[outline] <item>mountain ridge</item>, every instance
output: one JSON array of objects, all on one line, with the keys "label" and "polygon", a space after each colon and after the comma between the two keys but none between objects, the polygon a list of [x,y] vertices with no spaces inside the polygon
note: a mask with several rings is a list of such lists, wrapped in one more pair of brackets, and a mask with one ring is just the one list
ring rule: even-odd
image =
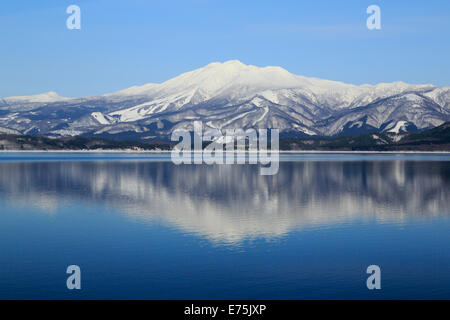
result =
[{"label": "mountain ridge", "polygon": [[52,92],[28,97],[12,97],[0,99],[0,132],[17,132],[23,134],[33,134],[56,137],[83,135],[100,136],[106,135],[111,138],[131,137],[135,139],[149,140],[169,137],[172,130],[180,128],[191,130],[194,120],[202,121],[206,127],[222,129],[233,128],[278,128],[281,132],[290,133],[294,136],[339,136],[398,129],[399,133],[403,131],[415,131],[435,127],[450,120],[450,87],[439,87],[429,84],[418,85],[401,82],[355,85],[341,82],[295,75],[280,67],[273,66],[261,67],[246,65],[236,59],[221,63],[215,62],[198,69],[181,74],[160,84],[151,83],[132,87],[105,95],[81,98],[63,98]]},{"label": "mountain ridge", "polygon": [[[416,152],[423,151],[450,152],[450,121],[435,128],[418,132],[397,134],[393,132],[365,134],[355,137],[314,137],[292,138],[280,137],[279,147],[281,151],[365,151],[412,151]],[[42,151],[77,151],[84,150],[93,151],[114,150],[121,151],[125,150],[138,151],[169,151],[178,143],[171,141],[150,141],[146,142],[126,140],[120,141],[94,137],[86,137],[82,136],[55,138],[48,138],[40,136],[5,134],[0,134],[0,150],[7,151],[33,150]]]}]

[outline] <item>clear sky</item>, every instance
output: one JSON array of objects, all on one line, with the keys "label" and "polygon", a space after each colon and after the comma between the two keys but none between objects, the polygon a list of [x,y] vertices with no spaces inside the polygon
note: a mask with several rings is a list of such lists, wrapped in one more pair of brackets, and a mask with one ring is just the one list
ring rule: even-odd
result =
[{"label": "clear sky", "polygon": [[[162,82],[181,73],[203,66],[211,62],[237,59],[245,63],[259,66],[278,65],[296,74],[357,84],[402,81],[410,83],[432,83],[438,85],[450,85],[450,0],[331,1],[317,0],[309,1],[195,0],[175,1],[125,0],[121,1],[107,0],[1,0],[0,5],[0,97],[55,91],[64,96],[74,97],[103,94],[151,82]],[[366,9],[371,3],[381,7],[381,30],[368,30],[366,26]],[[65,27],[68,15],[65,8],[76,3],[81,9],[81,30],[69,30]]]}]

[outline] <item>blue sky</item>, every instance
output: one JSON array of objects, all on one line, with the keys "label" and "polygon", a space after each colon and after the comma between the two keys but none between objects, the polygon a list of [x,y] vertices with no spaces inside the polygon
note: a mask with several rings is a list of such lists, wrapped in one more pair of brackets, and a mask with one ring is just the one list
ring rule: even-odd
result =
[{"label": "blue sky", "polygon": [[[410,83],[432,83],[438,85],[450,85],[450,0],[407,1],[325,1],[321,0],[307,1],[198,0],[172,1],[129,0],[125,1],[103,0],[42,0],[38,1],[5,0],[0,2],[0,96],[27,95],[50,91],[73,97],[102,94],[151,82],[162,82],[181,73],[203,66],[211,62],[238,59],[245,63],[259,66],[278,65],[295,74],[341,81],[357,84],[402,81]],[[81,9],[81,30],[67,30],[66,25],[66,7],[76,3]],[[381,30],[367,30],[366,25],[366,9],[371,3],[381,7]]]}]

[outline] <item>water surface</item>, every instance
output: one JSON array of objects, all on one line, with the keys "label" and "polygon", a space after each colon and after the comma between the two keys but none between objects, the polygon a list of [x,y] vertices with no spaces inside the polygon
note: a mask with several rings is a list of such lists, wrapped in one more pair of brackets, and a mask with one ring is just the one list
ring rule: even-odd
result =
[{"label": "water surface", "polygon": [[[258,165],[173,165],[168,154],[0,153],[0,298],[47,298],[220,299],[239,299],[450,298],[450,154],[420,154],[326,154],[282,155],[278,175],[261,177]],[[77,264],[82,268],[82,291],[69,291],[66,287],[66,266]],[[367,290],[365,269],[372,264],[380,265],[382,272],[382,290]]]}]

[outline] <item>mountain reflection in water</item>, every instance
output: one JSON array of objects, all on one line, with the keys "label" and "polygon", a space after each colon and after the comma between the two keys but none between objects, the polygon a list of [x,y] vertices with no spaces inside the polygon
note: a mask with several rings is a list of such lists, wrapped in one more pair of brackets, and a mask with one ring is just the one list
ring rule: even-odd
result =
[{"label": "mountain reflection in water", "polygon": [[278,174],[271,176],[261,176],[257,165],[185,165],[177,166],[167,161],[106,161],[0,162],[0,199],[12,206],[33,206],[51,214],[57,214],[59,208],[69,202],[82,202],[86,205],[103,205],[144,222],[161,221],[178,229],[217,242],[232,244],[259,237],[268,238],[281,237],[292,230],[307,227],[319,227],[361,219],[369,219],[384,223],[401,223],[408,219],[429,219],[450,214],[450,167],[446,161],[412,161],[396,160],[392,156],[392,160],[378,161],[282,161]]}]

